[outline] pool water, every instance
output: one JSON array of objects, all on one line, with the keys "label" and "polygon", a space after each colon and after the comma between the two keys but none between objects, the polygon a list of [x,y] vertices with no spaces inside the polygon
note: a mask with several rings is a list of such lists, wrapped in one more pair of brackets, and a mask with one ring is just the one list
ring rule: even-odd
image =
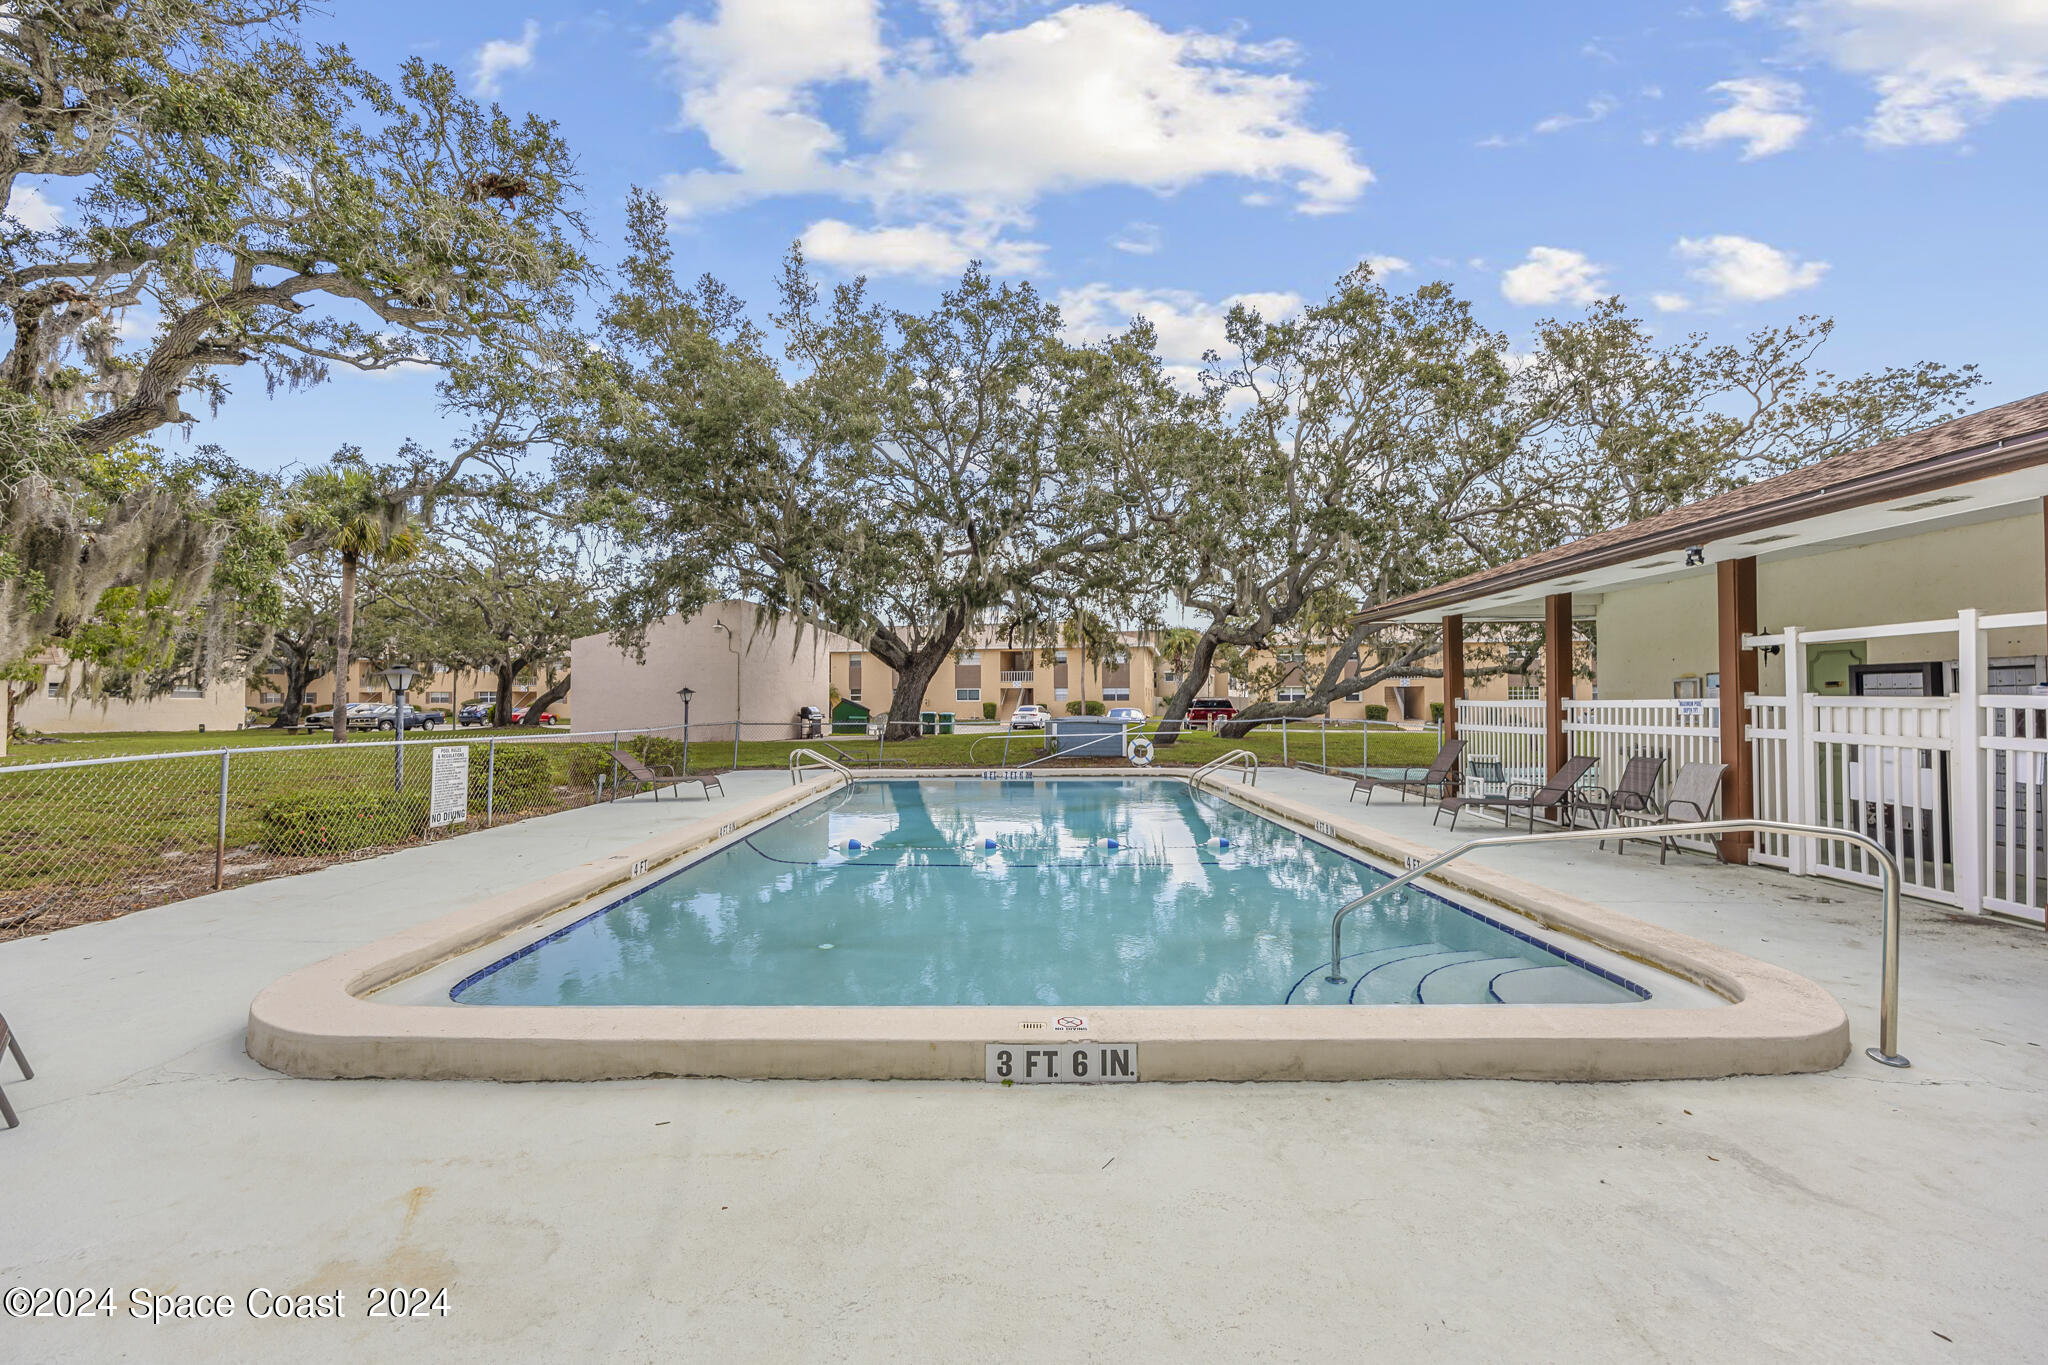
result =
[{"label": "pool water", "polygon": [[804,807],[465,978],[450,993],[465,1005],[1152,1005],[1636,1003],[1649,995],[1640,987],[1413,886],[1347,920],[1344,986],[1326,985],[1329,918],[1339,905],[1388,878],[1382,871],[1178,779],[1023,781],[945,780],[864,781]]}]

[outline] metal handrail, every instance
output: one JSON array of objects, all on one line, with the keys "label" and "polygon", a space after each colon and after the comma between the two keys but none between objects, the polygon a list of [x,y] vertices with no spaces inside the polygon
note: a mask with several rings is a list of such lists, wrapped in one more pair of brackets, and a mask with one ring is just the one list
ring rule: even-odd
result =
[{"label": "metal handrail", "polygon": [[1191,787],[1198,784],[1199,780],[1213,771],[1235,762],[1245,770],[1240,782],[1256,785],[1259,763],[1257,755],[1250,750],[1241,748],[1227,752],[1204,764],[1187,777]]},{"label": "metal handrail", "polygon": [[849,786],[857,785],[858,780],[850,768],[807,747],[798,747],[790,751],[788,765],[793,785],[803,782],[803,771],[806,766],[805,760],[810,760],[808,766],[817,767],[836,772],[846,780]]},{"label": "metal handrail", "polygon": [[1900,937],[1900,875],[1894,857],[1875,839],[1854,831],[1771,820],[1738,819],[1600,829],[1575,829],[1528,834],[1508,834],[1471,839],[1417,865],[1341,907],[1332,918],[1329,984],[1342,984],[1341,928],[1346,917],[1366,904],[1416,880],[1475,849],[1496,846],[1633,837],[1661,839],[1686,835],[1740,832],[1762,832],[1857,844],[1874,856],[1880,866],[1883,904],[1883,955],[1879,1046],[1865,1049],[1868,1056],[1884,1065],[1902,1068],[1912,1064],[1896,1050]]}]

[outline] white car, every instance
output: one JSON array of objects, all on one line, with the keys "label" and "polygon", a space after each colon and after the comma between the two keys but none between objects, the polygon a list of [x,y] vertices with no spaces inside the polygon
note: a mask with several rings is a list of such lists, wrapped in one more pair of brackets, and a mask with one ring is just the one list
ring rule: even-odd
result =
[{"label": "white car", "polygon": [[1109,709],[1107,716],[1109,720],[1126,724],[1143,724],[1148,719],[1143,711],[1134,707],[1122,706]]},{"label": "white car", "polygon": [[1029,729],[1045,730],[1048,720],[1048,714],[1043,708],[1033,704],[1021,704],[1014,710],[1009,720],[1009,726],[1012,730]]}]

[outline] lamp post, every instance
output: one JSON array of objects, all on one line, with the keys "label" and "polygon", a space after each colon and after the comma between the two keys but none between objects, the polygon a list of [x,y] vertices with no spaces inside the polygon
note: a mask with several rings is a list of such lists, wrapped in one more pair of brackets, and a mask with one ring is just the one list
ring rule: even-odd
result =
[{"label": "lamp post", "polygon": [[732,769],[737,772],[739,765],[739,750],[742,722],[741,677],[741,654],[737,647],[736,638],[730,626],[720,621],[714,623],[714,628],[725,632],[728,638],[728,644],[735,657],[735,704],[734,743]]},{"label": "lamp post", "polygon": [[689,771],[689,745],[690,705],[695,690],[686,685],[678,691],[684,707],[683,761],[682,766],[683,775],[687,775]]},{"label": "lamp post", "polygon": [[404,739],[406,724],[406,694],[419,672],[408,665],[395,665],[382,670],[382,676],[396,696],[395,732],[395,789],[402,792],[404,775]]}]

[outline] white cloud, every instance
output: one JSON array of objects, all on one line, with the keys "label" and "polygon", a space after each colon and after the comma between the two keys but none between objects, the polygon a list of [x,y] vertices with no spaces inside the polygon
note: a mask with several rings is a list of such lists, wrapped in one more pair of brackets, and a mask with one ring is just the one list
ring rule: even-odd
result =
[{"label": "white cloud", "polygon": [[472,85],[477,95],[486,99],[497,98],[502,88],[502,78],[510,72],[527,70],[533,65],[535,48],[540,32],[539,24],[529,19],[523,26],[521,38],[516,42],[504,39],[493,39],[482,44],[473,55]]},{"label": "white cloud", "polygon": [[780,195],[823,194],[869,205],[883,226],[940,221],[987,231],[1023,227],[1042,196],[1102,185],[1129,185],[1166,195],[1208,177],[1230,176],[1285,190],[1300,213],[1332,213],[1355,202],[1372,178],[1343,133],[1313,126],[1306,117],[1312,86],[1278,66],[1293,56],[1290,46],[1197,31],[1173,32],[1120,3],[1075,4],[1018,27],[996,27],[1009,8],[934,2],[936,36],[890,41],[877,0],[721,0],[711,18],[678,17],[662,36],[682,89],[682,121],[703,134],[718,165],[668,177],[664,190],[674,213],[689,214]]},{"label": "white cloud", "polygon": [[1762,14],[1765,8],[1763,0],[1727,0],[1724,8],[1726,13],[1738,21],[1747,21]]},{"label": "white cloud", "polygon": [[1412,264],[1407,259],[1391,254],[1368,256],[1365,261],[1371,268],[1376,276],[1382,276],[1407,272],[1412,269]]},{"label": "white cloud", "polygon": [[1676,140],[1681,146],[1705,148],[1727,141],[1743,142],[1742,160],[1751,160],[1790,150],[1810,126],[1811,119],[1803,110],[1803,90],[1795,81],[1771,76],[1739,77],[1718,82],[1708,89],[1727,98],[1728,105],[1680,134]]},{"label": "white cloud", "polygon": [[1503,272],[1501,280],[1501,293],[1510,302],[1524,307],[1562,302],[1585,305],[1596,302],[1610,292],[1602,273],[1604,269],[1578,251],[1546,246],[1531,247],[1524,262]]},{"label": "white cloud", "polygon": [[1807,48],[1844,72],[1869,79],[1879,100],[1863,130],[1867,140],[1889,146],[1954,142],[2006,102],[2048,98],[2048,7],[2039,0],[1800,0],[1783,17]]},{"label": "white cloud", "polygon": [[1102,282],[1061,291],[1057,299],[1070,340],[1089,343],[1126,326],[1140,315],[1153,325],[1167,373],[1184,385],[1192,387],[1200,374],[1204,352],[1226,348],[1225,324],[1230,308],[1241,303],[1253,308],[1269,321],[1284,319],[1300,311],[1305,302],[1299,294],[1284,291],[1244,292],[1211,302],[1190,291],[1119,288]]},{"label": "white cloud", "polygon": [[1161,231],[1158,225],[1150,222],[1134,221],[1127,224],[1111,241],[1111,246],[1118,251],[1139,255],[1151,255],[1157,251],[1161,243]]},{"label": "white cloud", "polygon": [[810,225],[801,236],[805,255],[849,274],[876,275],[906,275],[934,278],[960,274],[971,261],[981,260],[998,273],[1024,273],[1038,268],[1044,247],[1040,244],[996,237],[934,223],[863,228],[835,219],[824,219]]},{"label": "white cloud", "polygon": [[1651,294],[1651,302],[1660,312],[1673,312],[1684,311],[1692,307],[1692,301],[1683,294],[1660,292]]},{"label": "white cloud", "polygon": [[1588,100],[1583,114],[1556,114],[1538,121],[1531,130],[1538,135],[1554,134],[1572,127],[1601,121],[1620,106],[1612,97],[1601,95]]},{"label": "white cloud", "polygon": [[1724,234],[1698,238],[1680,238],[1673,251],[1681,259],[1698,263],[1688,273],[1691,278],[1706,286],[1724,301],[1753,302],[1773,299],[1817,285],[1829,268],[1827,262],[1798,260],[1793,254],[1744,236]]},{"label": "white cloud", "polygon": [[49,231],[59,226],[65,211],[64,206],[50,202],[37,187],[18,183],[6,205],[6,213],[31,231]]}]

